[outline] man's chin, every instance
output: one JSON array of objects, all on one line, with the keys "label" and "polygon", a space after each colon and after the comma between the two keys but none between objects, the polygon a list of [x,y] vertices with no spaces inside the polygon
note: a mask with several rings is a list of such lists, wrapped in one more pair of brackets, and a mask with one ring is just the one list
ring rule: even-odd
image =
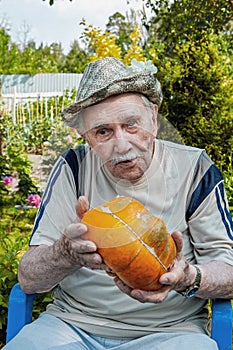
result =
[{"label": "man's chin", "polygon": [[143,171],[138,169],[124,169],[120,168],[122,169],[109,169],[110,172],[115,178],[122,179],[130,181],[135,181],[139,179],[143,176]]}]

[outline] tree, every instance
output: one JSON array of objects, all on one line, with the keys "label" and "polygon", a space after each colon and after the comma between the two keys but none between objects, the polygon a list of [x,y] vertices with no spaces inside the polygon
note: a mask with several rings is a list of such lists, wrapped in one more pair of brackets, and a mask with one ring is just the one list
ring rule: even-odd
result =
[{"label": "tree", "polygon": [[187,144],[207,149],[212,158],[218,165],[222,165],[223,159],[225,169],[229,164],[232,150],[233,102],[233,38],[231,31],[232,1],[210,1],[198,0],[194,2],[190,0],[176,0],[172,2],[161,0],[153,2],[149,1],[154,16],[145,25],[148,30],[148,38],[146,51],[147,57],[152,59],[159,69],[158,76],[162,84],[164,95],[164,100],[161,111],[179,130]]},{"label": "tree", "polygon": [[116,13],[109,17],[108,24],[107,22],[106,29],[107,31],[112,33],[116,38],[116,43],[121,49],[123,56],[126,52],[128,47],[131,43],[130,34],[133,30],[136,25],[136,22],[134,17],[131,21],[125,16],[118,12],[116,12]]},{"label": "tree", "polygon": [[156,30],[158,39],[164,42],[169,47],[174,47],[174,44],[183,40],[187,39],[191,36],[199,41],[206,31],[211,31],[217,34],[220,32],[226,32],[232,30],[233,10],[233,2],[230,0],[199,0],[195,1],[189,0],[176,0],[172,1],[166,0],[142,0],[151,8],[152,14],[152,18],[149,23],[145,24],[149,32],[155,30]]},{"label": "tree", "polygon": [[75,40],[72,44],[69,52],[65,58],[62,67],[61,66],[61,71],[65,73],[82,73],[87,63],[90,59],[89,54],[80,48],[80,46],[77,40]]},{"label": "tree", "polygon": [[18,55],[19,51],[16,45],[11,43],[11,39],[10,36],[5,29],[0,29],[0,74],[5,74],[18,65]]},{"label": "tree", "polygon": [[94,61],[94,60],[102,58],[109,56],[111,56],[115,57],[119,59],[121,58],[121,48],[117,45],[116,40],[116,36],[112,34],[112,33],[108,31],[104,31],[96,28],[91,25],[86,24],[85,20],[84,20],[80,23],[84,26],[84,30],[82,36],[82,38],[86,46],[88,51],[90,54],[90,60]]},{"label": "tree", "polygon": [[5,29],[0,29],[0,74],[28,74],[47,73],[58,72],[62,66],[64,62],[64,56],[61,45],[54,43],[49,46],[45,46],[44,47],[42,43],[37,49],[35,42],[31,41],[25,43],[20,50],[19,46],[16,43],[12,42],[10,36]]},{"label": "tree", "polygon": [[[58,63],[52,50],[52,44],[51,47],[45,46],[45,47],[41,44],[39,48],[35,48],[35,43],[31,42],[22,50],[17,49],[17,59],[18,57],[17,65],[9,65],[8,69],[4,74],[28,74],[33,75],[31,74],[46,73],[53,73],[58,72]],[[13,47],[9,53],[9,57],[13,57]]]},{"label": "tree", "polygon": [[[135,24],[131,31],[126,36],[122,35],[120,40],[119,37],[119,32],[122,33],[120,30],[119,21],[117,26],[112,27],[113,23],[112,20],[117,18],[124,19],[118,12],[116,17],[114,16],[110,17],[111,20],[108,23],[107,28],[114,28],[114,33],[108,30],[104,31],[87,24],[83,20],[84,29],[82,37],[85,43],[90,54],[90,60],[95,61],[93,60],[99,59],[110,56],[120,59],[128,66],[133,58],[139,61],[145,61],[145,58],[142,45],[142,35],[141,28]],[[131,21],[129,24],[132,25]],[[125,38],[125,41],[122,39]]]}]

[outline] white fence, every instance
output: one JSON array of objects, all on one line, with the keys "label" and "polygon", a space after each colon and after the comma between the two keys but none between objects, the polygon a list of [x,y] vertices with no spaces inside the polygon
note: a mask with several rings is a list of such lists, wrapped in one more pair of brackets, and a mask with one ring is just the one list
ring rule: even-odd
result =
[{"label": "white fence", "polygon": [[24,124],[29,123],[36,119],[49,118],[52,122],[57,120],[60,111],[64,109],[66,97],[63,95],[51,96],[51,94],[36,95],[20,94],[15,93],[14,96],[10,95],[8,96],[6,95],[2,96],[1,111],[6,115],[12,116],[12,124]]},{"label": "white fence", "polygon": [[26,119],[32,120],[36,117],[37,118],[43,115],[52,119],[57,117],[58,113],[64,108],[64,103],[67,102],[67,91],[70,93],[78,88],[82,75],[83,74],[63,73],[52,74],[48,73],[49,74],[23,75],[0,75],[0,87],[1,109],[3,112],[12,116],[12,121],[15,125],[20,122],[24,123]]}]

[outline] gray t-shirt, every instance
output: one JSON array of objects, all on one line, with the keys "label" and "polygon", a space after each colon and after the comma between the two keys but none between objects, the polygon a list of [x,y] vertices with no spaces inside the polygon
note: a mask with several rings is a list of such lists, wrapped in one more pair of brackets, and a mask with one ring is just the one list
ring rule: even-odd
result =
[{"label": "gray t-shirt", "polygon": [[[46,244],[50,245],[60,238],[68,224],[76,221],[76,215],[77,193],[84,195],[89,199],[91,209],[119,195],[129,196],[141,201],[152,214],[163,219],[170,233],[176,230],[182,231],[184,243],[183,253],[189,262],[204,264],[214,260],[218,260],[233,265],[233,244],[232,223],[223,186],[222,175],[203,150],[156,139],[155,144],[155,151],[152,162],[149,168],[141,179],[132,183],[128,181],[114,178],[108,171],[100,159],[94,155],[86,144],[85,149],[85,156],[82,161],[77,162],[79,155],[78,150],[68,152],[59,158],[50,175],[35,222],[34,230],[31,238],[30,245]],[[141,303],[131,298],[118,290],[113,281],[104,271],[83,268],[64,279],[53,291],[54,302],[46,308],[48,312],[84,330],[100,336],[126,338],[130,339],[156,332],[188,331],[199,332],[204,332],[207,320],[207,313],[203,308],[207,301],[197,298],[186,299],[174,291],[170,292],[166,300],[162,304]]]}]

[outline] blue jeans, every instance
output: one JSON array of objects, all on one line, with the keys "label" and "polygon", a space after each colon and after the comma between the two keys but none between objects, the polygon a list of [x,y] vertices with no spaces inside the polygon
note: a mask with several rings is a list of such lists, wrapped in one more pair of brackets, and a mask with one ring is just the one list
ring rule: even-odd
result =
[{"label": "blue jeans", "polygon": [[206,335],[198,333],[183,332],[181,333],[156,333],[152,334],[132,340],[111,338],[105,338],[89,334],[76,327],[71,326],[57,318],[48,314],[43,313],[38,319],[23,328],[16,337],[11,340],[2,350],[89,350],[103,350],[107,349],[118,350],[200,350],[218,350],[216,342]]}]

